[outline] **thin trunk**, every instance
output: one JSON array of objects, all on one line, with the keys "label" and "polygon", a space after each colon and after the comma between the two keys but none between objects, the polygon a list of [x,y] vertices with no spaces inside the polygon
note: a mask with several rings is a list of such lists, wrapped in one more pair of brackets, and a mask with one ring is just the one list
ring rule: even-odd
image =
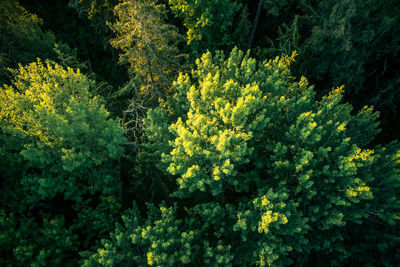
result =
[{"label": "thin trunk", "polygon": [[146,59],[147,59],[148,69],[148,75],[149,73],[151,83],[154,88],[155,81],[154,83],[154,81],[153,74],[151,68],[151,62],[149,58],[149,56],[147,56]]},{"label": "thin trunk", "polygon": [[[147,57],[148,73],[150,77],[150,81],[153,92],[159,97],[160,95],[160,93],[157,86],[156,85],[153,75],[151,63],[151,61],[148,55]],[[150,96],[151,98],[154,96]]]},{"label": "thin trunk", "polygon": [[248,44],[249,48],[253,47],[252,46],[253,41],[255,33],[259,20],[260,15],[264,0],[260,0],[259,2],[257,11],[256,16],[254,20],[252,30]]}]

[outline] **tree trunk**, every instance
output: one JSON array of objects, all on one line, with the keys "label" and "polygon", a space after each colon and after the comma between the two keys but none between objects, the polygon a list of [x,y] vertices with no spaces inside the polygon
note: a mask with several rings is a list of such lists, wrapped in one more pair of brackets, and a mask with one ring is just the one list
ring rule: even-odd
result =
[{"label": "tree trunk", "polygon": [[257,11],[256,16],[254,20],[251,34],[249,40],[248,45],[250,49],[252,46],[253,41],[255,33],[258,23],[260,15],[264,0],[260,0],[259,2]]}]

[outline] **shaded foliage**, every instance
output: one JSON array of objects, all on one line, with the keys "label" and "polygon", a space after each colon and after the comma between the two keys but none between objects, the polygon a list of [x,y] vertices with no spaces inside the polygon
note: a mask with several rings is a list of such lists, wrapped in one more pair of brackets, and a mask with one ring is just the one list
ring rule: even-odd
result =
[{"label": "shaded foliage", "polygon": [[4,0],[0,6],[0,84],[7,83],[9,80],[9,76],[5,68],[16,67],[19,63],[24,64],[34,61],[37,57],[48,58],[53,58],[55,55],[53,48],[55,44],[55,37],[53,33],[49,32],[44,32],[41,28],[43,22],[37,15],[30,13],[16,1],[10,0]]},{"label": "shaded foliage", "polygon": [[398,22],[399,23],[399,1],[355,1],[351,0],[331,1],[306,1],[273,0],[265,2],[264,22],[260,23],[256,38],[256,49],[264,55],[273,56],[291,52],[296,50],[299,54],[295,71],[297,75],[305,75],[318,85],[320,94],[326,93],[331,87],[345,85],[346,99],[351,101],[358,110],[365,105],[373,105],[383,113],[383,126],[386,130],[382,136],[387,141],[397,134],[399,126],[395,119],[399,105],[397,90],[399,86],[399,62],[398,57],[400,45]]},{"label": "shaded foliage", "polygon": [[[326,266],[360,265],[373,266],[394,266],[399,260],[400,179],[399,172],[400,148],[396,140],[400,126],[397,119],[399,75],[399,1],[311,0],[265,0],[255,1],[233,0],[122,0],[91,0],[21,1],[2,0],[0,9],[0,265],[11,266],[147,266]],[[378,129],[378,114],[379,110],[383,130]]]}]

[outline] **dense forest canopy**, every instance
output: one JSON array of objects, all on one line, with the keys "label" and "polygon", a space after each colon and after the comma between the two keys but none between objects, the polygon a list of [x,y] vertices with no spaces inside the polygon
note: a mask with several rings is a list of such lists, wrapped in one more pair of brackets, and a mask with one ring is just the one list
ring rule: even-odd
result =
[{"label": "dense forest canopy", "polygon": [[400,108],[400,1],[312,0],[52,0],[1,0],[0,8],[0,266],[183,266],[396,266],[400,259],[400,153],[398,112]]}]

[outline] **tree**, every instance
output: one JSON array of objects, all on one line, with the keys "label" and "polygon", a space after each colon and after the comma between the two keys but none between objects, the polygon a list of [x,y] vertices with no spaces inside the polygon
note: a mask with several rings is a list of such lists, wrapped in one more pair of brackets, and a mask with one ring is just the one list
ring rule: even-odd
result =
[{"label": "tree", "polygon": [[86,17],[93,21],[93,25],[97,28],[99,32],[106,33],[106,21],[112,20],[113,16],[113,8],[118,4],[118,0],[69,0],[69,6],[77,10],[81,17]]},{"label": "tree", "polygon": [[71,228],[66,228],[64,217],[59,215],[52,218],[46,215],[40,223],[36,223],[34,218],[28,216],[20,215],[16,216],[12,213],[7,214],[4,210],[0,210],[0,226],[2,230],[0,237],[0,252],[2,256],[0,263],[5,266],[9,265],[14,266],[28,265],[33,266],[56,265],[76,265],[76,258],[71,258],[70,255],[75,255],[78,248],[78,244],[77,235],[73,233]]},{"label": "tree", "polygon": [[188,74],[182,74],[174,84],[175,92],[168,103],[148,112],[145,129],[148,149],[160,158],[159,168],[170,173],[166,179],[175,180],[177,185],[169,206],[162,203],[159,209],[150,206],[145,220],[134,207],[124,218],[124,224],[117,227],[110,240],[104,240],[102,247],[85,261],[86,266],[105,265],[121,265],[128,259],[137,264],[160,265],[253,265],[263,266],[296,264],[300,265],[323,264],[339,265],[354,264],[390,265],[398,261],[398,237],[400,206],[398,196],[400,188],[399,169],[400,146],[395,142],[373,148],[369,145],[378,132],[377,114],[368,106],[353,116],[351,105],[342,103],[342,87],[333,90],[317,102],[313,88],[303,76],[298,81],[291,76],[289,66],[294,60],[294,54],[259,63],[235,48],[226,60],[223,53],[206,53],[198,61],[190,79]]},{"label": "tree", "polygon": [[6,68],[13,67],[17,67],[18,63],[25,64],[34,61],[37,57],[48,58],[54,57],[55,55],[53,48],[55,44],[55,36],[50,32],[45,32],[41,30],[42,20],[35,15],[28,12],[24,7],[20,5],[18,1],[10,0],[4,0],[0,6],[0,84],[6,83],[9,81]]},{"label": "tree", "polygon": [[[53,62],[42,63],[38,58],[38,61],[11,71],[13,75],[12,85],[6,85],[0,89],[0,121],[3,132],[2,136],[6,158],[2,159],[6,164],[11,161],[10,167],[19,166],[23,169],[12,179],[8,176],[2,188],[1,198],[5,211],[6,221],[17,222],[12,228],[21,233],[16,240],[18,247],[24,247],[18,250],[9,243],[10,248],[14,250],[14,256],[22,263],[39,253],[37,261],[42,264],[59,263],[65,256],[62,251],[78,250],[76,235],[79,235],[80,248],[89,248],[97,237],[109,232],[121,205],[121,182],[119,178],[118,161],[124,151],[122,145],[126,141],[123,130],[118,121],[109,118],[109,113],[105,110],[102,99],[90,93],[95,84],[78,70],[66,69]],[[35,226],[35,222],[24,218],[35,217],[44,222],[44,227]],[[56,241],[61,248],[55,254],[48,246]],[[11,146],[17,140],[24,142],[11,150]],[[49,233],[60,234],[58,241],[52,240],[57,237]],[[36,239],[37,235],[44,235],[43,239]],[[64,227],[64,217],[69,225]]]},{"label": "tree", "polygon": [[[195,56],[199,56],[208,49],[212,51],[233,46],[232,34],[235,15],[241,7],[242,5],[232,0],[225,0],[221,1],[217,0],[207,1],[181,0],[169,0],[169,4],[172,11],[183,20],[184,25],[187,29],[187,43],[191,46]],[[242,32],[241,35],[246,35],[248,32]]]},{"label": "tree", "polygon": [[[34,187],[38,186],[36,193],[43,197],[50,196],[63,191],[67,198],[79,200],[81,195],[87,190],[99,191],[108,194],[118,192],[111,174],[106,166],[119,157],[123,151],[121,145],[124,141],[123,132],[116,121],[108,119],[109,114],[105,111],[100,99],[91,95],[90,90],[94,83],[81,74],[70,69],[66,70],[56,64],[48,63],[44,66],[40,60],[27,66],[14,71],[14,77],[13,86],[6,86],[0,93],[1,118],[5,123],[4,130],[19,135],[30,137],[31,141],[27,143],[21,153],[29,161],[28,168],[40,168],[40,175],[29,175],[25,177],[24,181]],[[76,187],[87,188],[79,193]],[[49,186],[53,190],[44,190]],[[84,187],[77,186],[83,182]],[[77,183],[75,188],[73,183]],[[36,180],[40,177],[40,181]]]},{"label": "tree", "polygon": [[[109,96],[115,92],[117,88],[128,81],[127,66],[118,64],[118,51],[111,46],[109,42],[112,36],[112,32],[106,23],[108,20],[113,21],[113,7],[118,1],[98,0],[94,1],[88,0],[67,1],[63,0],[48,1],[44,0],[38,0],[33,2],[28,0],[18,0],[26,9],[40,17],[43,22],[42,29],[46,31],[51,31],[56,38],[57,42],[77,50],[77,59],[88,66],[88,71],[80,70],[86,74],[95,74],[96,81],[99,83],[107,83],[115,87],[107,90],[99,90],[98,92],[103,98],[107,99],[107,108],[116,116],[121,116],[121,110],[114,106],[113,99]],[[38,55],[30,61],[25,63],[33,62],[38,57],[44,60],[46,57]],[[59,63],[59,61],[52,58],[51,59]],[[92,12],[89,11],[93,7]]]},{"label": "tree", "polygon": [[[396,122],[399,101],[397,89],[399,84],[399,76],[398,67],[400,63],[398,59],[400,48],[399,28],[397,26],[400,21],[398,1],[381,2],[367,1],[360,2],[356,1],[344,0],[340,1],[327,1],[319,5],[317,11],[320,16],[316,16],[312,21],[312,35],[303,43],[304,57],[301,63],[301,70],[305,71],[317,81],[322,82],[329,79],[333,85],[345,84],[347,96],[358,108],[366,104],[372,104],[383,113],[384,128],[393,130],[386,132],[385,142],[396,136],[400,127]],[[319,60],[323,55],[325,60]]]},{"label": "tree", "polygon": [[267,0],[264,6],[264,18],[258,26],[258,32],[255,38],[254,51],[263,51],[262,55],[271,57],[296,50],[299,54],[294,71],[298,75],[305,75],[319,87],[318,91],[320,95],[326,94],[329,88],[344,85],[346,100],[351,102],[357,110],[366,105],[374,105],[377,110],[382,111],[383,133],[385,142],[396,136],[400,128],[396,120],[399,103],[397,90],[399,82],[399,47],[400,42],[398,25],[400,21],[398,1],[364,1],[346,0],[334,1],[330,0],[314,1]]},{"label": "tree", "polygon": [[178,32],[176,27],[165,22],[167,14],[165,6],[157,3],[157,1],[143,0],[138,1],[128,0],[121,3],[115,7],[114,13],[118,18],[116,22],[111,25],[111,29],[116,33],[116,37],[110,41],[113,47],[121,49],[124,53],[120,55],[121,62],[131,63],[130,72],[133,78],[128,86],[136,87],[143,94],[149,98],[155,100],[160,97],[164,97],[168,92],[171,84],[181,69],[184,57],[179,51],[178,46],[182,38]]}]

